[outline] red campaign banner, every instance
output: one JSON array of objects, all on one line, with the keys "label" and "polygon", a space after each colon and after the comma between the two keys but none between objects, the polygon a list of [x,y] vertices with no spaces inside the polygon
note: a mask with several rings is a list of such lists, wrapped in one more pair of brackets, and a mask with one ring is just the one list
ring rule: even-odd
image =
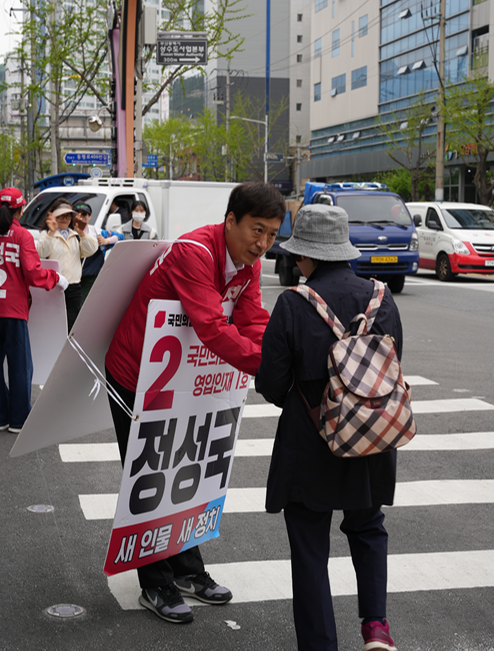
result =
[{"label": "red campaign banner", "polygon": [[204,504],[180,513],[150,521],[119,528],[112,531],[104,572],[109,576],[167,558],[196,545],[219,535],[218,529],[224,498],[216,504]]},{"label": "red campaign banner", "polygon": [[249,386],[250,376],[230,366],[201,343],[179,301],[152,300],[149,305],[141,364],[120,492],[104,572],[109,575],[140,567],[174,555],[219,535],[219,525],[227,490],[241,418]]}]

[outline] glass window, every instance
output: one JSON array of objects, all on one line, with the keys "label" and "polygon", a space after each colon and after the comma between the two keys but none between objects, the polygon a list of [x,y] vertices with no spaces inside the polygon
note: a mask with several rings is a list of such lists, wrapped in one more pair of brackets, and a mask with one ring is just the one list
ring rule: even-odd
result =
[{"label": "glass window", "polygon": [[347,213],[349,217],[349,223],[355,222],[362,223],[393,223],[401,225],[410,225],[411,219],[403,201],[398,197],[375,194],[370,202],[368,196],[337,196],[337,205],[341,206]]},{"label": "glass window", "polygon": [[362,67],[352,71],[351,89],[353,90],[367,85],[367,66]]},{"label": "glass window", "polygon": [[296,109],[297,111],[301,111],[302,109],[302,103],[297,103],[296,105]]},{"label": "glass window", "polygon": [[315,0],[315,12],[317,12],[327,7],[328,5],[328,0]]},{"label": "glass window", "polygon": [[302,35],[297,35],[297,43],[302,43],[303,37]]},{"label": "glass window", "polygon": [[302,87],[302,79],[297,79],[296,82],[297,87],[300,88]]},{"label": "glass window", "polygon": [[482,230],[494,230],[494,212],[486,207],[486,209],[442,209],[442,213],[448,227],[453,229]]},{"label": "glass window", "polygon": [[359,18],[359,38],[367,35],[368,31],[368,16],[367,14]]},{"label": "glass window", "polygon": [[301,137],[302,136],[298,135],[296,137],[296,143],[300,143],[301,141]]},{"label": "glass window", "polygon": [[332,32],[332,57],[335,57],[339,55],[340,51],[340,29],[337,29]]},{"label": "glass window", "polygon": [[319,38],[314,41],[314,57],[320,57],[322,53],[322,38]]},{"label": "glass window", "polygon": [[319,82],[314,84],[314,102],[320,101],[321,99],[321,82]]},{"label": "glass window", "polygon": [[345,92],[346,90],[346,74],[343,74],[332,78],[332,90],[336,91],[335,94],[341,94]]},{"label": "glass window", "polygon": [[303,14],[297,14],[297,20],[298,22],[302,22],[303,18]]},{"label": "glass window", "polygon": [[297,62],[302,62],[302,56],[303,55],[299,54],[297,56]]}]

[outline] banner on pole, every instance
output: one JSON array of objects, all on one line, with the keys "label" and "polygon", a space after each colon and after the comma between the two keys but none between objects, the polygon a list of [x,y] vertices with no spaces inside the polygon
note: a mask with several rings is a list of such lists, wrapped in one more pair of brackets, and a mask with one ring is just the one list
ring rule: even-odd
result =
[{"label": "banner on pole", "polygon": [[105,574],[110,575],[136,568],[176,554],[218,536],[218,529],[231,471],[236,441],[251,376],[233,368],[206,348],[196,335],[179,301],[152,300],[149,305],[141,365],[120,493],[105,566]]}]

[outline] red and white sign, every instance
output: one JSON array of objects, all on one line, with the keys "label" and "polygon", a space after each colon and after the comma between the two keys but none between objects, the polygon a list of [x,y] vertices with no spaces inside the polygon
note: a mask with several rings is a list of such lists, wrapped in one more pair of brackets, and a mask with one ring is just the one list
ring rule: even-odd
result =
[{"label": "red and white sign", "polygon": [[233,368],[208,350],[197,337],[179,301],[152,300],[149,305],[145,337],[139,378],[121,488],[104,573],[111,575],[148,564],[195,546],[219,535],[218,528],[229,481],[237,436],[251,376]]}]

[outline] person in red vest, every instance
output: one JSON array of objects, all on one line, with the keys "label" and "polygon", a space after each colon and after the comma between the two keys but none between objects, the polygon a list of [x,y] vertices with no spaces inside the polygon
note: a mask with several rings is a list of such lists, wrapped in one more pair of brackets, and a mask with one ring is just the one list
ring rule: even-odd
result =
[{"label": "person in red vest", "polygon": [[52,270],[46,270],[42,268],[32,235],[19,224],[26,201],[19,190],[11,186],[0,191],[0,364],[7,358],[9,388],[7,388],[3,375],[0,384],[0,430],[8,430],[13,433],[20,432],[31,409],[31,384],[33,368],[27,323],[29,314],[30,299],[29,286],[40,287],[50,290],[59,285],[64,291],[68,285],[66,278]]},{"label": "person in red vest", "polygon": [[[261,183],[248,183],[234,187],[231,193],[224,222],[199,228],[173,242],[170,248],[155,262],[144,276],[116,331],[105,359],[107,380],[132,412],[141,360],[148,306],[152,299],[180,300],[199,338],[208,349],[229,364],[250,375],[255,375],[261,361],[261,346],[263,334],[270,315],[261,305],[260,281],[261,257],[272,245],[286,212],[284,199],[274,186]],[[193,615],[182,594],[211,604],[225,604],[233,598],[230,590],[216,583],[205,569],[199,548],[193,547],[174,556],[138,568],[138,574],[142,593],[139,598],[141,604],[166,621],[184,623],[192,621]],[[115,401],[109,399],[122,462],[125,458],[131,419]],[[224,306],[228,302],[233,308],[230,319],[225,315]]]}]

